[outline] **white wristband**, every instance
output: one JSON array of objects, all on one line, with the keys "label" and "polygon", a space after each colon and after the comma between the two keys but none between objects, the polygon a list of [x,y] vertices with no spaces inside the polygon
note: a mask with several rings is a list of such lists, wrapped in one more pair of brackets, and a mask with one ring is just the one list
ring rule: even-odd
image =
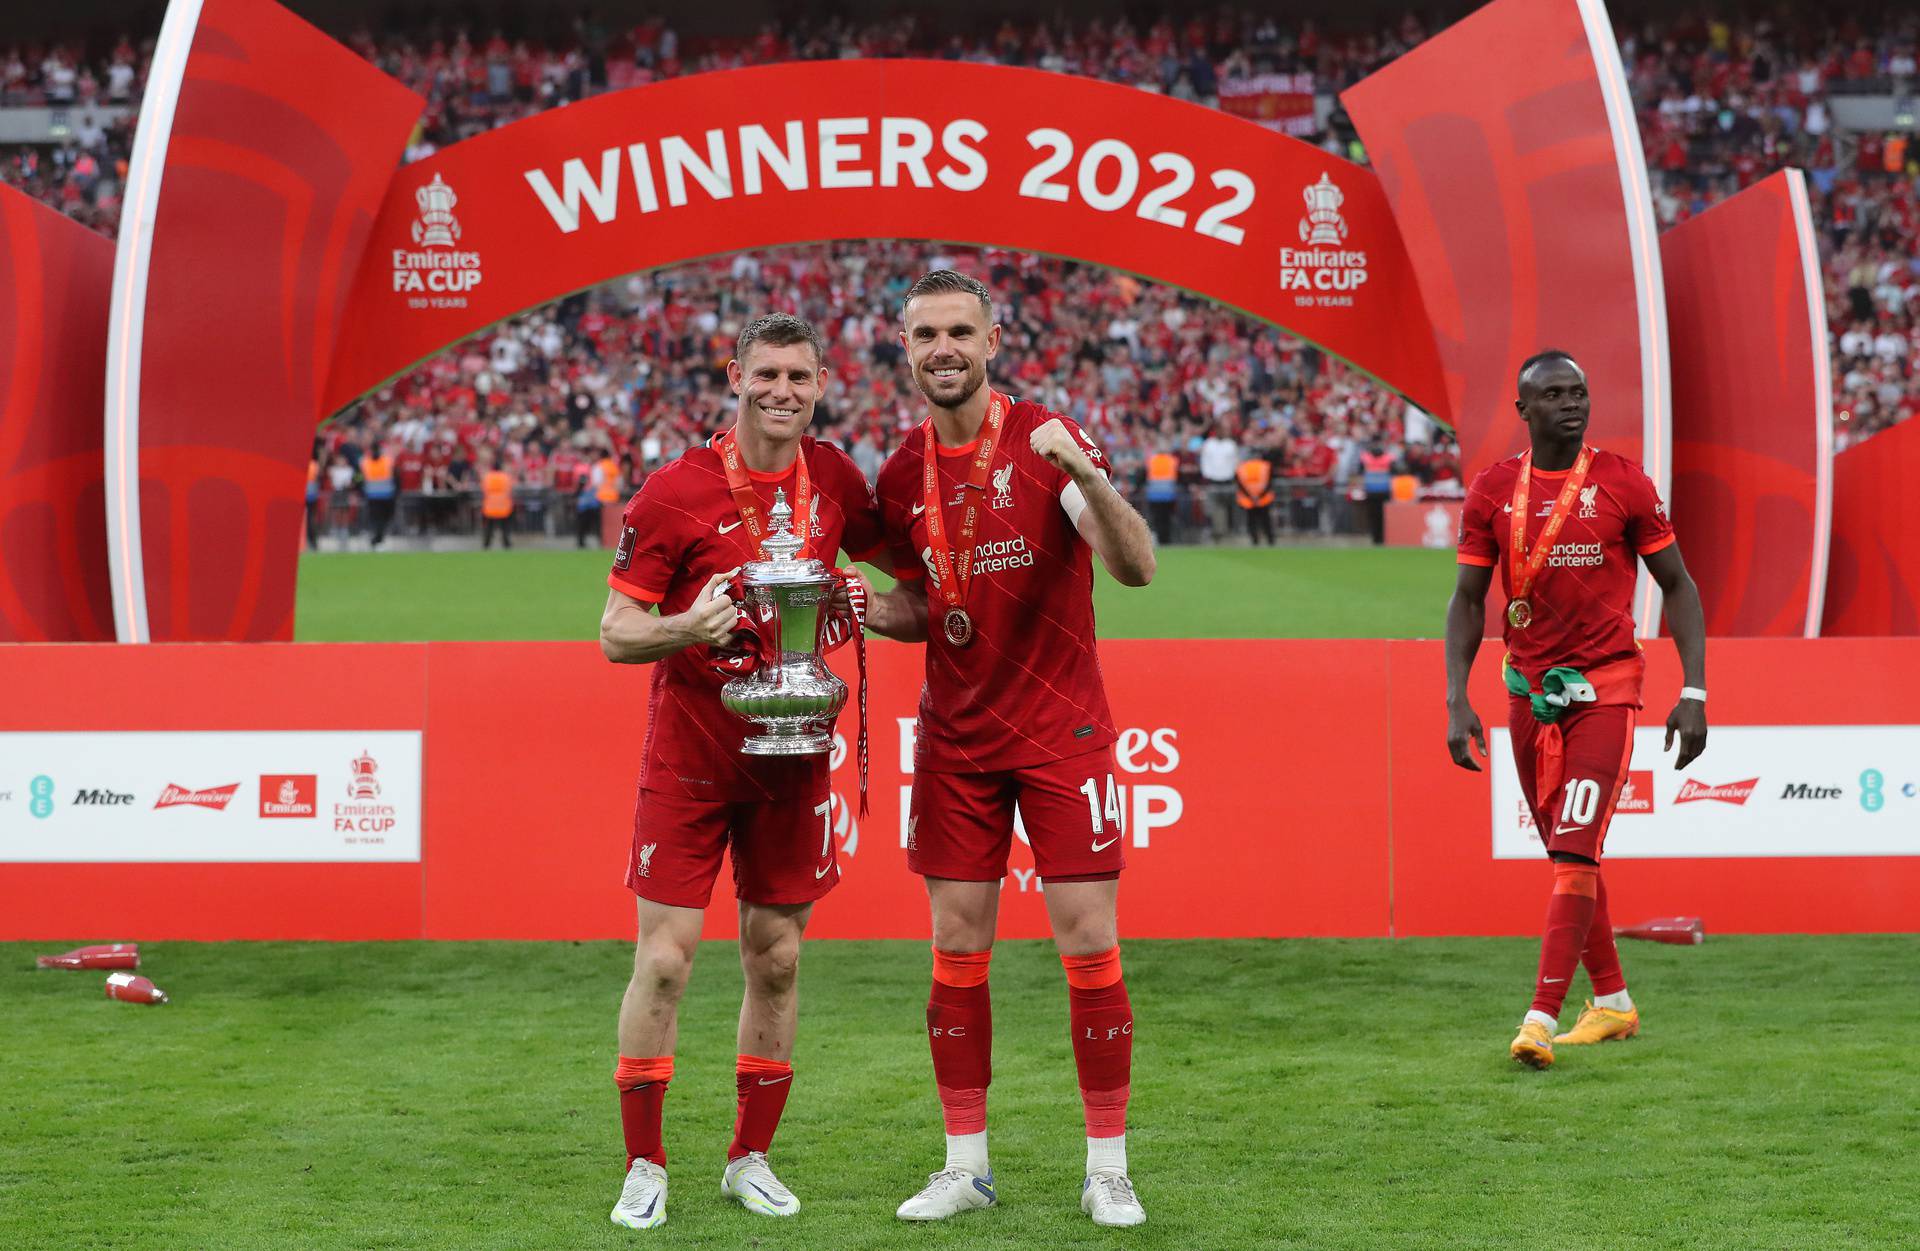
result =
[{"label": "white wristband", "polygon": [[1683,700],[1693,700],[1704,704],[1707,699],[1707,693],[1704,688],[1688,687],[1682,687],[1679,698]]}]

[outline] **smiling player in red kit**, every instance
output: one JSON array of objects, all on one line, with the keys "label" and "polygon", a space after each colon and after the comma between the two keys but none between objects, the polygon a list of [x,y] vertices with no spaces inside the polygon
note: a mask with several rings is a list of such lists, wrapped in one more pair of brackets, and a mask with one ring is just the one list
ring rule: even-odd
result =
[{"label": "smiling player in red kit", "polygon": [[926,879],[932,914],[934,971],[926,1020],[947,1136],[946,1165],[896,1213],[904,1220],[940,1220],[997,1202],[987,1150],[986,1095],[991,1076],[991,1011],[986,979],[1017,806],[1032,848],[1069,990],[1070,1023],[1088,1138],[1081,1206],[1099,1225],[1134,1225],[1146,1219],[1127,1172],[1125,1130],[1134,1020],[1120,965],[1116,912],[1124,839],[1112,752],[1115,733],[1097,657],[1092,603],[1093,557],[1126,586],[1145,586],[1156,568],[1148,526],[1109,484],[1104,454],[1075,422],[988,386],[985,369],[1001,342],[986,286],[952,271],[932,271],[913,284],[905,300],[902,342],[931,416],[889,458],[879,476],[880,507],[900,584],[869,609],[868,628],[901,639],[928,639],[925,685],[919,711],[908,841],[908,866]]},{"label": "smiling player in red kit", "polygon": [[725,851],[731,851],[745,984],[736,1063],[737,1118],[722,1189],[749,1210],[768,1216],[794,1216],[800,1203],[769,1169],[766,1155],[792,1086],[800,942],[813,905],[839,882],[826,756],[746,757],[740,749],[751,725],[722,708],[719,696],[743,619],[726,587],[743,562],[757,559],[779,492],[789,506],[802,553],[829,562],[842,547],[857,558],[877,557],[883,546],[868,482],[845,452],[805,435],[826,379],[823,345],[815,328],[795,317],[774,313],[745,327],[727,374],[738,399],[734,426],[650,475],[627,507],[601,627],[602,651],[615,663],[655,663],[627,883],[638,897],[638,939],[633,973],[620,1009],[616,1075],[627,1160],[627,1179],[611,1220],[632,1228],[651,1228],[665,1221],[667,1178],[661,1116],[677,1037],[677,1010],[700,937],[703,915]]}]

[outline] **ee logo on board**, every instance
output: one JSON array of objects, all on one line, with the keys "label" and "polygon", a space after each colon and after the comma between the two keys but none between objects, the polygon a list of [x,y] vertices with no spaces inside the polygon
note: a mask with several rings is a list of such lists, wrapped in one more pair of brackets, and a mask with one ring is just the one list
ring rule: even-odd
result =
[{"label": "ee logo on board", "polygon": [[1883,774],[1879,770],[1870,768],[1862,772],[1859,779],[1861,788],[1860,803],[1863,809],[1870,813],[1879,812],[1883,807],[1885,802]]}]

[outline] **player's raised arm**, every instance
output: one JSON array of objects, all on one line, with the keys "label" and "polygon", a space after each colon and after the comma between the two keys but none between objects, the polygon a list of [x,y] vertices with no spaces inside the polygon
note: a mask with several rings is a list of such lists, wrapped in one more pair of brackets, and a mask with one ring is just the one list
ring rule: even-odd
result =
[{"label": "player's raised arm", "polygon": [[1481,771],[1468,747],[1470,743],[1484,759],[1487,754],[1483,725],[1469,703],[1468,678],[1484,634],[1485,602],[1493,571],[1492,566],[1461,562],[1457,567],[1456,586],[1447,608],[1445,641],[1447,725],[1447,747],[1454,764],[1473,771]]},{"label": "player's raised arm", "polygon": [[1681,770],[1702,754],[1707,742],[1707,722],[1705,712],[1705,660],[1706,640],[1704,614],[1697,586],[1685,566],[1676,541],[1641,559],[1665,596],[1665,617],[1683,666],[1683,692],[1667,718],[1664,750],[1672,750],[1677,736],[1681,746],[1673,767]]},{"label": "player's raised arm", "polygon": [[611,588],[599,628],[603,654],[612,663],[641,664],[653,662],[695,645],[728,646],[739,611],[724,589],[737,568],[713,575],[688,611],[663,618],[653,611],[653,606]]},{"label": "player's raised arm", "polygon": [[1148,585],[1157,569],[1151,534],[1144,519],[1116,492],[1105,473],[1057,417],[1036,428],[1031,435],[1031,449],[1072,478],[1063,500],[1078,532],[1100,558],[1107,571],[1121,584],[1136,587]]}]

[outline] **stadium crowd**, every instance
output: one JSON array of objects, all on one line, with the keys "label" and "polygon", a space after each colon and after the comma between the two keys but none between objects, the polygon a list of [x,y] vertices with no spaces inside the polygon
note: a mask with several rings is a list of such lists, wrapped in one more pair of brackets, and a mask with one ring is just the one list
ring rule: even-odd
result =
[{"label": "stadium crowd", "polygon": [[[832,380],[820,423],[870,473],[919,412],[893,336],[900,294],[916,274],[937,263],[976,273],[1004,296],[1005,384],[1073,413],[1111,450],[1120,478],[1165,526],[1223,534],[1236,514],[1236,470],[1249,459],[1270,464],[1285,528],[1352,529],[1388,494],[1459,492],[1458,449],[1416,409],[1307,344],[1187,294],[1086,265],[1007,252],[859,241],[724,258],[622,280],[524,316],[418,368],[329,425],[317,449],[317,491],[332,500],[334,479],[360,484],[359,460],[391,443],[403,497],[469,482],[486,459],[542,498],[547,528],[584,533],[604,494],[589,467],[613,460],[626,488],[724,421],[730,402],[720,369],[745,318],[769,307],[788,308],[818,323],[829,338]],[[1920,158],[1904,132],[1845,134],[1834,127],[1830,100],[1839,93],[1911,91],[1920,16],[1877,23],[1871,36],[1843,14],[1809,11],[1788,21],[1672,16],[1618,27],[1663,226],[1682,221],[1786,164],[1808,170],[1832,325],[1837,444],[1844,447],[1920,410],[1914,311],[1920,292]],[[1427,32],[1413,16],[1385,28],[1347,34],[1226,9],[1202,18],[987,24],[968,36],[931,32],[913,15],[862,26],[834,20],[765,28],[741,39],[683,39],[659,20],[616,31],[580,19],[566,41],[540,42],[464,32],[337,32],[356,50],[429,100],[409,160],[542,109],[666,77],[787,60],[918,55],[1010,63],[1106,79],[1214,106],[1255,75],[1275,75],[1307,92],[1335,93],[1416,45]],[[0,105],[68,105],[78,121],[60,146],[15,148],[0,161],[0,175],[96,229],[114,231],[133,121],[99,122],[88,107],[138,101],[149,50],[124,39],[100,56],[72,46],[0,48]],[[1363,161],[1358,139],[1339,110],[1297,120],[1304,138]]]}]

